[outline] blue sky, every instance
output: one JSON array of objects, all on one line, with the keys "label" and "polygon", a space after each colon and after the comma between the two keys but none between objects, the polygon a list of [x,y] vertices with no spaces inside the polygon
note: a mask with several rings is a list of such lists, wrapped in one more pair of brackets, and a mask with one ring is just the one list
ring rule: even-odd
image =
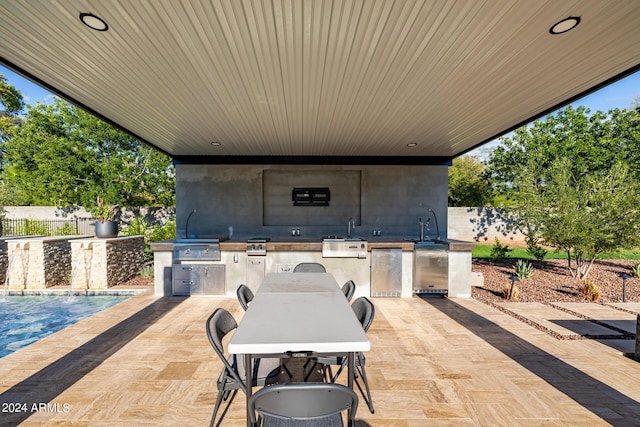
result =
[{"label": "blue sky", "polygon": [[[631,75],[597,91],[573,103],[573,106],[583,105],[589,108],[592,112],[599,111],[607,111],[616,108],[629,108],[635,105],[635,101],[640,102],[640,71]],[[48,104],[52,103],[53,96],[51,93],[26,79],[4,67],[0,65],[0,74],[4,75],[8,83],[14,86],[22,93],[25,103],[34,105],[38,102]],[[490,142],[468,154],[482,156],[495,145],[495,142]]]}]

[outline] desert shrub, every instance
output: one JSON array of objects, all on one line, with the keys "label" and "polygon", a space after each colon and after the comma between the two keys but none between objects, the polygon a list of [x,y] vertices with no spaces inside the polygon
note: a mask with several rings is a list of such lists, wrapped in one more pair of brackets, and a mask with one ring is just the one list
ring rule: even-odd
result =
[{"label": "desert shrub", "polygon": [[632,266],[632,276],[635,278],[640,278],[640,263],[637,263]]},{"label": "desert shrub", "polygon": [[491,249],[490,257],[493,262],[501,263],[504,262],[508,252],[510,252],[509,246],[501,244],[501,243],[496,236],[495,242]]},{"label": "desert shrub", "polygon": [[594,302],[599,300],[601,296],[601,289],[597,285],[592,282],[588,280],[584,280],[580,286],[579,285],[579,290],[583,296],[584,299],[591,302]]},{"label": "desert shrub", "polygon": [[519,294],[519,290],[517,286],[511,284],[507,284],[503,289],[502,294],[503,298],[507,299],[508,300],[517,301],[518,299]]},{"label": "desert shrub", "polygon": [[537,260],[540,261],[544,259],[547,254],[548,251],[539,245],[535,241],[528,239],[527,240],[527,252],[531,255]]},{"label": "desert shrub", "polygon": [[154,276],[154,268],[153,264],[149,264],[151,265],[146,265],[141,269],[139,273],[141,277],[148,278],[153,278]]},{"label": "desert shrub", "polygon": [[522,259],[518,259],[514,267],[514,274],[520,279],[526,279],[532,277],[533,273],[533,267],[531,263]]}]

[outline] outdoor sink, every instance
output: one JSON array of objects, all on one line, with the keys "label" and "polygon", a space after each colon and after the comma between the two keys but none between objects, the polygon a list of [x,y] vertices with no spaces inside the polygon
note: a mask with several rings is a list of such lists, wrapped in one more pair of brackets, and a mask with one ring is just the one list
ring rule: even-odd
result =
[{"label": "outdoor sink", "polygon": [[409,239],[404,239],[404,240],[412,242],[417,245],[428,245],[441,244],[446,243],[442,240],[438,239],[433,239],[423,240],[412,238],[407,238]]},{"label": "outdoor sink", "polygon": [[414,242],[414,248],[443,247],[447,247],[448,245],[444,241],[440,240],[428,240],[422,241],[418,240]]},{"label": "outdoor sink", "polygon": [[347,238],[339,236],[328,236],[330,237],[325,237],[322,239],[323,241],[338,242],[361,241],[364,241],[364,239],[357,237],[349,237]]},{"label": "outdoor sink", "polygon": [[175,239],[175,243],[178,244],[204,244],[219,243],[220,240],[217,238],[181,238],[179,239]]},{"label": "outdoor sink", "polygon": [[336,236],[332,236],[329,238],[323,238],[322,243],[322,257],[347,258],[367,258],[368,242],[360,238],[345,238]]}]

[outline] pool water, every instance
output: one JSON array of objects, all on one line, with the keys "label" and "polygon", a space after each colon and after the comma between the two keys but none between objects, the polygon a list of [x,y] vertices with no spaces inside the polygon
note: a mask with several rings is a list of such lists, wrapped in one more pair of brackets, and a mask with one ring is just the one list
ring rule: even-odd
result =
[{"label": "pool water", "polygon": [[0,358],[73,324],[91,315],[114,305],[130,297],[128,296],[9,296],[0,298]]}]

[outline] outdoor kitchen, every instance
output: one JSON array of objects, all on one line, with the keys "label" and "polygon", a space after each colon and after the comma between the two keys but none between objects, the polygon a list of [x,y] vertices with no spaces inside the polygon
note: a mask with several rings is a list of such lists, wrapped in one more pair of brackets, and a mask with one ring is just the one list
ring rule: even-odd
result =
[{"label": "outdoor kitchen", "polygon": [[416,293],[427,293],[452,297],[469,297],[471,290],[471,253],[474,243],[447,239],[447,164],[416,166],[304,165],[203,165],[177,162],[176,188],[177,204],[177,240],[153,243],[156,295],[234,295],[239,284],[245,284],[255,292],[267,273],[290,273],[299,262],[316,262],[322,264],[341,284],[352,279],[356,284],[356,296],[409,297]]}]

